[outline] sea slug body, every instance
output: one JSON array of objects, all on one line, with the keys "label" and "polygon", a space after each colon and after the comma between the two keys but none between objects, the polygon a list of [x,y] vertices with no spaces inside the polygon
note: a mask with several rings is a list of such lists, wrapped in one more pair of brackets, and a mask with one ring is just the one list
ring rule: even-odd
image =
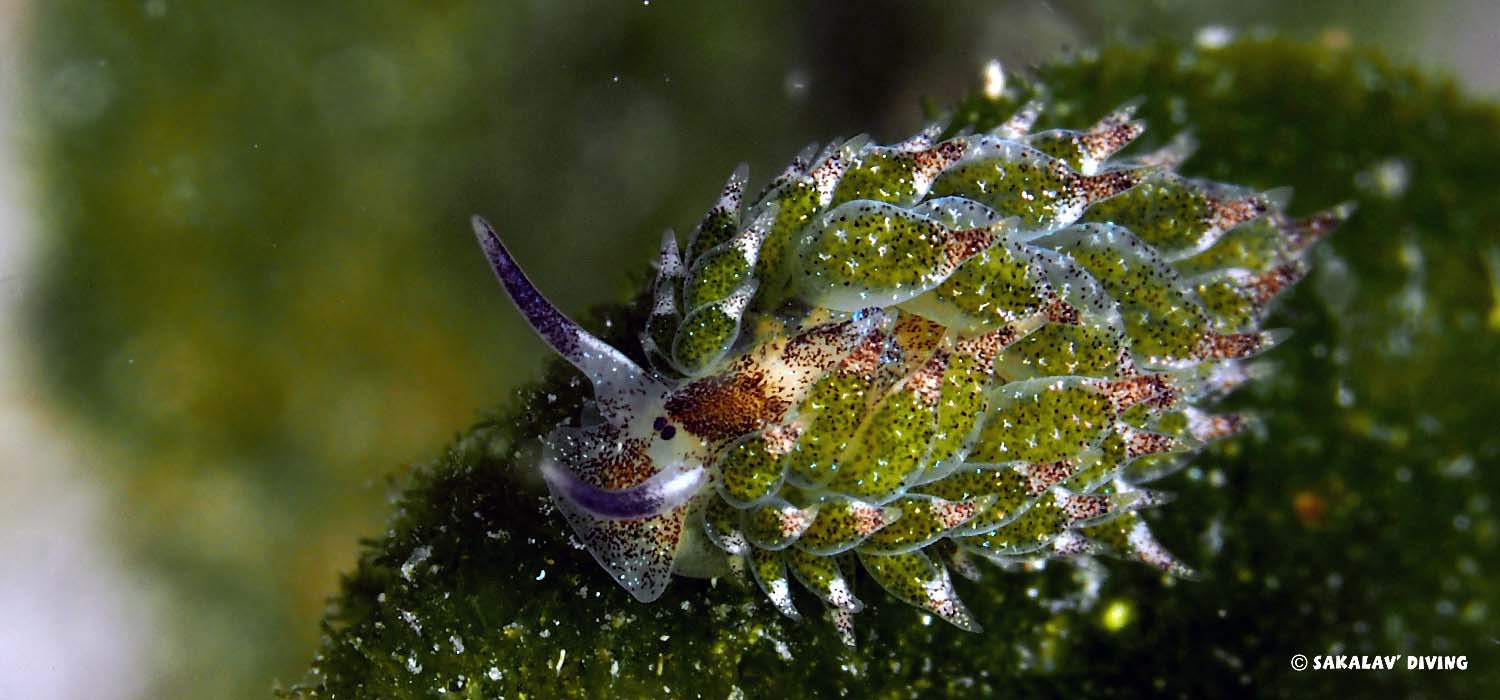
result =
[{"label": "sea slug body", "polygon": [[1116,155],[1144,131],[1128,105],[1083,131],[1031,130],[1042,105],[1032,103],[995,131],[940,138],[941,124],[888,147],[861,137],[804,152],[753,198],[742,166],[683,247],[669,230],[662,244],[642,345],[650,366],[641,366],[564,316],[531,284],[489,223],[475,217],[474,230],[502,285],[536,332],[592,383],[595,398],[578,425],[560,426],[546,437],[539,469],[559,510],[598,563],[639,601],[659,598],[674,576],[746,571],[778,610],[796,619],[792,580],[819,597],[848,641],[858,610],[852,578],[863,572],[892,595],[964,629],[979,629],[956,592],[949,572],[973,577],[977,558],[1004,564],[1105,554],[1139,560],[1178,576],[1190,571],[1154,539],[1140,512],[1168,499],[1142,485],[1178,470],[1203,446],[1241,431],[1244,418],[1210,413],[1206,407],[1250,377],[1244,360],[1273,346],[1281,335],[1259,328],[1270,303],[1305,274],[1304,251],[1348,215],[1348,206],[1294,220],[1282,212],[1284,196],[1182,177],[1175,170],[1191,148],[1184,138],[1135,158]]}]

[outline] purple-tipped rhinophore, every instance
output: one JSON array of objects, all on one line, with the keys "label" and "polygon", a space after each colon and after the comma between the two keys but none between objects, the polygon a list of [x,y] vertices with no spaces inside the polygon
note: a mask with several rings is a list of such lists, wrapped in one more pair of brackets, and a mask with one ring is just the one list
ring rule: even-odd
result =
[{"label": "purple-tipped rhinophore", "polygon": [[555,351],[584,373],[594,386],[597,400],[605,413],[625,409],[645,388],[654,384],[645,371],[618,350],[588,332],[565,315],[541,294],[526,276],[489,223],[476,215],[471,221],[477,238],[498,279],[518,309],[541,338]]}]

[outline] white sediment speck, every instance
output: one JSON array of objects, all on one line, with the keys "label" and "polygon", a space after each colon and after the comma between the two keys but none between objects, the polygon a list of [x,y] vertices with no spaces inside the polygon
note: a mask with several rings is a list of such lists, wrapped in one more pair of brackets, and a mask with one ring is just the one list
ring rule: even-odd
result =
[{"label": "white sediment speck", "polygon": [[985,66],[983,70],[983,91],[986,97],[993,99],[997,99],[1003,94],[1006,84],[1005,72],[1000,61],[992,59]]},{"label": "white sediment speck", "polygon": [[1410,182],[1410,167],[1406,161],[1398,158],[1388,158],[1377,162],[1356,175],[1356,185],[1362,189],[1387,199],[1396,199],[1404,194]]},{"label": "white sediment speck", "polygon": [[408,581],[412,581],[416,567],[431,556],[431,548],[427,546],[419,546],[413,550],[411,554],[405,562],[401,565],[400,570],[401,576]]},{"label": "white sediment speck", "polygon": [[414,631],[419,637],[422,633],[422,627],[419,619],[415,613],[404,610],[398,611],[402,618]]},{"label": "white sediment speck", "polygon": [[788,98],[799,99],[805,97],[808,92],[810,80],[806,72],[801,68],[792,68],[786,74],[783,81],[783,89]]},{"label": "white sediment speck", "polygon": [[1199,29],[1195,36],[1195,44],[1201,49],[1219,49],[1229,44],[1234,38],[1234,32],[1231,28],[1221,25],[1208,25]]}]

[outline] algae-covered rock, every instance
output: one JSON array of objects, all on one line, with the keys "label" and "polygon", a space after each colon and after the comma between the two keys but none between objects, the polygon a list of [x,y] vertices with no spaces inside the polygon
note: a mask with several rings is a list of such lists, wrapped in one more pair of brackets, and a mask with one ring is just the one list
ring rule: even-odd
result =
[{"label": "algae-covered rock", "polygon": [[[1146,151],[1185,130],[1199,146],[1183,172],[1267,190],[1290,186],[1293,211],[1312,213],[1355,198],[1359,211],[1313,256],[1311,277],[1288,295],[1267,326],[1291,329],[1291,338],[1259,362],[1264,375],[1229,402],[1260,420],[1254,433],[1210,449],[1187,471],[1159,484],[1180,495],[1173,507],[1149,517],[1160,539],[1203,573],[1201,580],[1169,580],[1153,569],[1111,560],[1080,568],[1054,563],[1039,571],[984,570],[983,581],[956,584],[984,633],[963,632],[886,597],[866,578],[855,585],[864,602],[856,650],[847,648],[829,624],[781,618],[745,577],[679,579],[653,604],[640,604],[597,567],[550,504],[534,465],[537,437],[575,416],[588,386],[563,364],[465,433],[435,462],[406,476],[387,531],[370,542],[324,622],[327,638],[308,678],[288,694],[307,698],[832,697],[1136,696],[1329,695],[1360,686],[1445,695],[1500,681],[1490,608],[1495,602],[1499,443],[1492,410],[1500,382],[1500,113],[1365,51],[1256,38],[1210,49],[1161,46],[1105,49],[1041,68],[1035,82],[1049,106],[1037,128],[1077,125],[1135,98],[1150,129],[1135,148]],[[634,353],[647,308],[643,298],[602,311],[591,326],[616,346]],[[1396,671],[1293,671],[1292,655],[1403,655]],[[994,127],[1030,95],[976,96],[953,108],[955,126]],[[1466,655],[1467,669],[1439,672],[1406,670],[1405,655]],[[496,291],[495,314],[511,313]]]}]

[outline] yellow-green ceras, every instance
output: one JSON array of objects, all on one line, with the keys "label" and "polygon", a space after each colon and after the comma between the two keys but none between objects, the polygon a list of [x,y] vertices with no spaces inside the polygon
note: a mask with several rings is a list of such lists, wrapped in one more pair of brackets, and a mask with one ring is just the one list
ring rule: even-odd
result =
[{"label": "yellow-green ceras", "polygon": [[1137,512],[1165,499],[1139,485],[1172,472],[1204,444],[1239,431],[1243,420],[1201,408],[1248,378],[1242,360],[1271,346],[1276,336],[1257,327],[1270,301],[1304,274],[1303,251],[1347,215],[1345,207],[1294,221],[1283,214],[1277,197],[1175,174],[1191,147],[1183,138],[1152,154],[1114,159],[1144,129],[1126,106],[1085,131],[1031,131],[1041,105],[1032,104],[994,132],[938,140],[939,125],[889,147],[858,138],[803,153],[752,200],[742,166],[681,252],[671,231],[664,238],[643,346],[652,367],[641,367],[564,316],[530,284],[490,225],[476,217],[475,231],[504,288],[539,335],[592,381],[596,399],[577,426],[561,426],[546,437],[539,467],[556,505],[600,565],[641,602],[658,599],[673,575],[713,576],[746,569],[779,611],[796,619],[792,579],[815,594],[852,644],[852,615],[862,608],[850,579],[862,570],[891,594],[966,630],[978,629],[950,582],[950,571],[973,577],[977,558],[1005,564],[1106,554],[1137,559],[1179,576],[1188,570],[1158,544]]}]

